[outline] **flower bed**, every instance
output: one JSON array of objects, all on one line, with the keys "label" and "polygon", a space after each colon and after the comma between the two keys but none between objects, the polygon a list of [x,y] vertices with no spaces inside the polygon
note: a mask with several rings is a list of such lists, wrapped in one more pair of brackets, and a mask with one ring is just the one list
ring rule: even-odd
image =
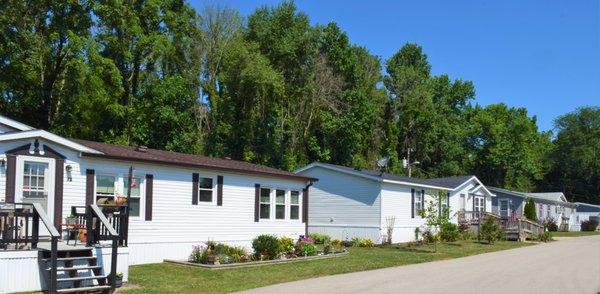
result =
[{"label": "flower bed", "polygon": [[244,266],[252,266],[282,262],[288,262],[324,258],[343,255],[347,254],[347,251],[337,244],[332,245],[329,243],[324,244],[319,251],[310,237],[302,237],[295,241],[291,238],[287,237],[282,237],[278,238],[271,235],[260,235],[253,240],[252,245],[255,253],[249,253],[244,247],[232,246],[211,241],[194,246],[192,252],[188,261],[184,261],[164,260],[167,262],[172,262],[180,264],[191,265],[208,268],[224,268]]}]

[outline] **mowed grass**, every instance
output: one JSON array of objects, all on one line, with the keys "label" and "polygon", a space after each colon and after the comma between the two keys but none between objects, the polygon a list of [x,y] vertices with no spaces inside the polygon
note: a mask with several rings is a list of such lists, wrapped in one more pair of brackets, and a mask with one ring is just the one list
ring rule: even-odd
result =
[{"label": "mowed grass", "polygon": [[133,287],[121,292],[133,293],[224,293],[321,276],[352,272],[455,258],[530,245],[530,243],[503,241],[499,241],[492,245],[479,243],[475,241],[458,241],[460,242],[439,244],[437,252],[433,252],[433,246],[429,245],[408,248],[404,246],[390,246],[375,248],[349,248],[350,255],[320,260],[234,269],[212,270],[163,263],[135,266],[129,267],[129,282]]},{"label": "mowed grass", "polygon": [[568,232],[551,232],[551,235],[554,237],[578,237],[585,236],[600,235],[600,231],[594,231],[588,232],[590,231],[570,231]]}]

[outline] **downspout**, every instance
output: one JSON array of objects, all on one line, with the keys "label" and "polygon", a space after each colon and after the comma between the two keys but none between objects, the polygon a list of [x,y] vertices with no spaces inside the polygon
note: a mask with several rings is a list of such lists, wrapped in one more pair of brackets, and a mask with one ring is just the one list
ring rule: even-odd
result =
[{"label": "downspout", "polygon": [[303,196],[304,203],[305,207],[304,208],[304,213],[307,214],[302,216],[305,218],[305,237],[308,237],[309,213],[309,188],[318,180],[314,179],[316,180],[312,180],[308,181],[308,184],[306,184],[305,189],[306,193]]}]

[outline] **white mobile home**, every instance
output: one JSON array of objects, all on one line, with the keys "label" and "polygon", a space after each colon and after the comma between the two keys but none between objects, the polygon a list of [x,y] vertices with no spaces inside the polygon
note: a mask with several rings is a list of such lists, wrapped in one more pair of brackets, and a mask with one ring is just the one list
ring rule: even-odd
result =
[{"label": "white mobile home", "polygon": [[595,219],[595,220],[600,222],[600,205],[596,205],[587,203],[579,202],[575,202],[576,210],[574,219],[573,224],[573,230],[577,231],[581,230],[581,223],[587,221],[591,219]]},{"label": "white mobile home", "polygon": [[295,172],[300,175],[320,179],[311,187],[311,192],[308,223],[310,232],[323,232],[343,240],[355,237],[369,238],[375,242],[381,242],[387,238],[387,222],[390,217],[395,218],[392,242],[404,242],[414,240],[414,228],[423,226],[426,221],[419,216],[418,210],[426,206],[442,191],[448,195],[444,203],[440,203],[441,207],[449,205],[452,218],[456,223],[459,217],[473,218],[478,216],[483,212],[491,212],[491,198],[495,196],[474,176],[465,176],[429,179],[421,179],[394,175],[371,170],[362,170],[336,165],[321,163],[313,163]]},{"label": "white mobile home", "polygon": [[[52,239],[57,232],[63,240],[67,234],[64,230],[65,218],[73,214],[83,219],[91,213],[95,213],[99,203],[117,199],[131,191],[127,199],[128,209],[114,209],[105,215],[110,224],[102,230],[93,230],[98,234],[109,234],[111,225],[120,246],[118,250],[120,270],[126,274],[127,265],[160,262],[164,259],[187,259],[194,244],[211,240],[249,247],[251,240],[259,234],[285,235],[295,238],[306,233],[308,187],[317,179],[246,162],[149,149],[145,147],[131,147],[64,138],[43,130],[34,129],[0,115],[0,292],[29,291],[39,290],[45,286],[38,263],[37,253],[31,253],[39,241]],[[39,236],[31,236],[33,227],[21,224],[30,220],[33,215],[46,221],[40,225]],[[17,260],[25,274],[18,285],[11,282]],[[104,235],[93,236],[89,231],[87,237],[102,240]],[[96,215],[94,225],[99,225],[103,217]],[[112,208],[101,208],[103,212]],[[12,249],[23,249],[16,253]]]}]

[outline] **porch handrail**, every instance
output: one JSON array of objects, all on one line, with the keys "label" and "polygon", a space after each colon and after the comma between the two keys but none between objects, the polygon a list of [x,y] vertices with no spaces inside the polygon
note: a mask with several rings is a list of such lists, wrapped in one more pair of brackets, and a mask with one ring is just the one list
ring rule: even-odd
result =
[{"label": "porch handrail", "polygon": [[[113,292],[116,288],[117,258],[118,242],[120,236],[110,223],[104,214],[97,205],[93,204],[89,206],[89,211],[90,215],[95,216],[98,220],[106,229],[112,240],[111,257],[111,271],[109,277],[109,283]],[[91,221],[88,220],[88,226],[91,226]]]},{"label": "porch handrail", "polygon": [[50,273],[48,289],[48,293],[55,293],[58,288],[57,271],[58,242],[60,235],[58,231],[54,226],[42,206],[38,203],[32,203],[34,210],[33,232],[37,236],[39,236],[39,221],[36,219],[39,218],[49,232],[51,239],[51,256]]}]

